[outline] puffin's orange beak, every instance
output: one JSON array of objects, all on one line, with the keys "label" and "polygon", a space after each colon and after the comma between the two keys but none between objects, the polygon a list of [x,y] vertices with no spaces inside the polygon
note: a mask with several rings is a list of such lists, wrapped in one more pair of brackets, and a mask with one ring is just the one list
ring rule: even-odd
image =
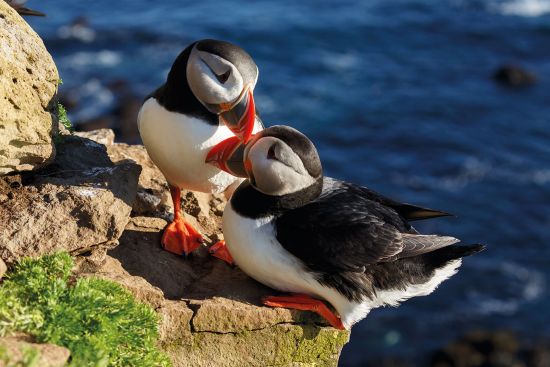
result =
[{"label": "puffin's orange beak", "polygon": [[245,144],[242,143],[240,137],[234,136],[219,143],[209,151],[204,162],[211,164],[232,175],[239,177],[247,178],[248,176],[243,163],[243,159]]},{"label": "puffin's orange beak", "polygon": [[255,104],[252,91],[248,88],[247,95],[242,99],[246,104],[246,108],[244,112],[240,117],[236,123],[232,122],[234,120],[230,114],[234,114],[239,107],[235,106],[232,111],[228,111],[226,112],[228,115],[224,117],[225,112],[221,114],[222,120],[231,131],[245,144],[250,140],[255,123],[255,119],[256,115]]}]

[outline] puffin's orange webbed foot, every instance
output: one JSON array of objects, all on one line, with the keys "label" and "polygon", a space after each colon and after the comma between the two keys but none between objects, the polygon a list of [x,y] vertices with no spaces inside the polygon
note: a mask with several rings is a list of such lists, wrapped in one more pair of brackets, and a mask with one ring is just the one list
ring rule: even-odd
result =
[{"label": "puffin's orange webbed foot", "polygon": [[199,247],[203,241],[202,235],[181,217],[176,219],[165,228],[161,241],[163,248],[168,251],[178,255],[188,255]]},{"label": "puffin's orange webbed foot", "polygon": [[267,306],[294,309],[307,311],[311,311],[316,313],[328,321],[329,324],[333,327],[340,330],[346,330],[340,318],[327,307],[325,303],[319,300],[315,299],[308,295],[300,294],[293,294],[295,295],[283,296],[267,296],[262,299],[262,303]]},{"label": "puffin's orange webbed foot", "polygon": [[209,252],[212,256],[222,260],[230,265],[234,265],[234,261],[228,249],[224,240],[221,240],[216,243],[209,248]]}]

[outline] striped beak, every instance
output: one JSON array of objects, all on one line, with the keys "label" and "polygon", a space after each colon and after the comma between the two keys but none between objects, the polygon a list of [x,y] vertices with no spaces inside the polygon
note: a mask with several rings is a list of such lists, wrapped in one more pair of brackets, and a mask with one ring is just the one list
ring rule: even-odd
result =
[{"label": "striped beak", "polygon": [[243,159],[244,159],[245,144],[243,144],[240,137],[234,136],[219,143],[209,151],[205,160],[206,163],[211,164],[220,169],[236,177],[248,178]]},{"label": "striped beak", "polygon": [[231,108],[220,114],[220,116],[225,125],[245,144],[249,141],[254,127],[256,114],[254,98],[253,97],[253,93],[250,88],[247,88],[243,96],[236,105],[232,106]]}]

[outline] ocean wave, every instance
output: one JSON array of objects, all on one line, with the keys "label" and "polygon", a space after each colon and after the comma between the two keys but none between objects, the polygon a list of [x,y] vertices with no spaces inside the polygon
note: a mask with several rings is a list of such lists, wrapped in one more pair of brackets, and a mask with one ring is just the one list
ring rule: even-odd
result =
[{"label": "ocean wave", "polygon": [[498,180],[502,182],[515,184],[543,186],[550,184],[550,168],[541,168],[523,171],[518,171],[515,167],[498,165],[472,157],[468,157],[456,173],[438,177],[434,176],[420,176],[416,175],[408,176],[401,174],[396,174],[392,177],[392,181],[397,184],[415,188],[428,188],[434,190],[440,190],[454,192],[462,189],[471,184],[486,180]]},{"label": "ocean wave", "polygon": [[412,176],[405,176],[401,174],[397,174],[393,176],[393,182],[410,187],[420,187],[448,191],[457,191],[472,183],[480,181],[486,177],[492,168],[489,164],[471,156],[470,158],[466,159],[459,171],[455,174],[438,177],[428,176],[420,176],[416,175]]},{"label": "ocean wave", "polygon": [[80,101],[80,108],[70,112],[70,118],[76,123],[89,120],[101,116],[114,107],[115,97],[113,93],[97,79],[90,79],[79,88],[70,92],[76,100]]},{"label": "ocean wave", "polygon": [[108,50],[102,50],[95,52],[77,52],[66,58],[62,61],[70,66],[74,68],[78,68],[94,66],[113,67],[119,65],[122,61],[122,57],[119,52]]},{"label": "ocean wave", "polygon": [[510,15],[528,17],[536,17],[544,15],[550,13],[550,1],[546,0],[515,0],[503,2],[494,3],[490,6],[491,10],[504,15]]},{"label": "ocean wave", "polygon": [[76,24],[69,25],[63,26],[59,28],[57,34],[59,38],[64,39],[75,39],[82,42],[89,43],[93,42],[96,38],[96,32],[91,28],[83,24],[76,23]]},{"label": "ocean wave", "polygon": [[492,285],[488,285],[485,289],[470,290],[467,294],[468,303],[472,304],[469,308],[473,313],[483,315],[512,315],[518,312],[524,304],[536,301],[542,297],[546,290],[546,284],[544,276],[541,272],[529,269],[516,263],[510,262],[490,262],[476,263],[477,270],[491,274],[490,278],[495,282],[495,277],[502,278],[497,282],[500,284],[506,284],[507,292],[503,293],[500,289],[495,289]]},{"label": "ocean wave", "polygon": [[334,72],[339,73],[347,72],[352,71],[359,65],[359,57],[352,53],[343,53],[329,52],[325,51],[321,56],[322,62],[326,68]]}]

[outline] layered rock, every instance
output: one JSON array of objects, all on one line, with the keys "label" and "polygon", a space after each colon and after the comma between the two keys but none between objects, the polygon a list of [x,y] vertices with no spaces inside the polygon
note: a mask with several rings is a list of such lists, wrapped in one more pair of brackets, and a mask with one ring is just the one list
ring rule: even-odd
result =
[{"label": "layered rock", "polygon": [[340,352],[350,333],[333,329],[313,313],[263,307],[260,301],[263,296],[271,295],[276,292],[256,282],[238,269],[210,256],[206,247],[221,239],[221,217],[225,203],[225,197],[184,191],[186,217],[204,236],[206,243],[186,259],[161,250],[160,236],[171,217],[172,208],[166,183],[160,171],[152,163],[143,147],[113,143],[112,131],[104,130],[64,137],[55,160],[51,165],[35,172],[7,176],[0,180],[0,222],[8,224],[0,229],[0,258],[10,263],[23,256],[35,256],[59,250],[66,250],[78,255],[75,275],[100,277],[120,283],[142,301],[152,306],[161,316],[161,345],[171,358],[175,366],[336,366]]},{"label": "layered rock", "polygon": [[29,170],[39,168],[52,160],[55,155],[55,148],[51,138],[57,131],[57,120],[55,114],[56,105],[53,100],[57,87],[59,77],[54,63],[40,38],[12,7],[0,0],[0,175],[12,172]]},{"label": "layered rock", "polygon": [[37,256],[62,250],[74,253],[82,253],[98,247],[113,247],[127,224],[136,192],[140,167],[131,161],[122,161],[116,164],[111,161],[104,146],[88,139],[74,136],[65,136],[53,163],[41,170],[27,174],[13,175],[0,178],[0,222],[4,224],[0,229],[0,258],[9,263],[25,256]]}]

